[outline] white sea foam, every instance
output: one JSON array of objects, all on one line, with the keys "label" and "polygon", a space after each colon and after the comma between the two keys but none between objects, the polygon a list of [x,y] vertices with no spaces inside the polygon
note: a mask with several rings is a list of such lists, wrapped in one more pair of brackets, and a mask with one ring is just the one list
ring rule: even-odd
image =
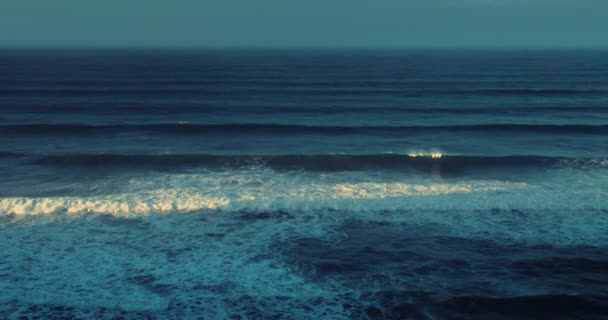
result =
[{"label": "white sea foam", "polygon": [[434,159],[438,159],[443,157],[443,154],[439,152],[432,152],[428,153],[422,152],[412,152],[408,153],[409,158],[410,157],[415,157],[413,158],[420,157],[429,157]]},{"label": "white sea foam", "polygon": [[124,194],[100,197],[51,197],[31,198],[23,197],[7,198],[0,200],[0,211],[19,215],[65,213],[71,214],[76,213],[103,213],[119,215],[140,214],[146,214],[154,212],[164,213],[169,212],[184,212],[205,209],[214,209],[227,205],[230,201],[219,198],[213,198],[198,194],[181,194],[176,190],[164,190],[154,193],[130,194]]},{"label": "white sea foam", "polygon": [[[280,305],[283,298],[295,299],[305,306],[320,301],[318,297],[344,296],[347,304],[352,288],[335,281],[312,281],[289,262],[277,248],[288,248],[294,239],[320,239],[325,244],[344,241],[347,236],[341,228],[354,220],[370,227],[370,236],[374,228],[389,224],[415,238],[430,236],[485,239],[500,243],[550,244],[555,246],[604,245],[608,244],[608,216],[601,210],[575,210],[582,208],[606,208],[607,180],[597,174],[572,172],[557,173],[546,183],[470,180],[410,180],[369,174],[339,173],[323,174],[287,173],[257,169],[253,170],[181,174],[157,174],[138,178],[112,179],[98,183],[99,190],[120,193],[92,196],[46,197],[17,197],[0,199],[0,212],[34,216],[0,219],[12,224],[0,228],[0,257],[7,268],[7,281],[0,281],[0,302],[17,300],[35,304],[45,303],[93,308],[110,306],[125,310],[150,310],[160,314],[176,301],[189,306],[205,301],[199,308],[192,311],[220,319],[227,318],[224,311],[232,301],[246,301],[246,296],[254,297],[281,310],[315,319],[344,309],[332,299],[312,315],[309,309],[297,310],[290,304]],[[400,287],[443,287],[445,278],[427,277],[406,277],[388,272],[385,276]],[[290,218],[255,219],[262,212],[248,212],[257,209],[288,209]],[[511,279],[497,279],[493,274],[475,274],[477,284],[505,280],[503,287],[509,287]],[[535,285],[512,288],[514,295],[528,293]],[[380,290],[384,290],[386,282],[374,281]],[[157,214],[190,211],[194,214]],[[197,210],[209,210],[208,214],[198,214]],[[127,219],[109,217],[105,214],[131,218]],[[350,319],[347,314],[334,319]],[[77,216],[87,212],[100,214]],[[317,211],[313,209],[339,209]]]},{"label": "white sea foam", "polygon": [[370,211],[420,209],[442,210],[459,209],[564,209],[605,208],[608,195],[608,180],[603,178],[606,173],[564,169],[556,170],[545,180],[518,182],[511,181],[462,179],[458,180],[400,177],[388,173],[372,172],[313,173],[309,172],[281,172],[263,168],[254,169],[172,174],[151,174],[134,178],[111,178],[97,182],[93,189],[100,192],[92,195],[73,195],[58,197],[10,197],[0,198],[0,214],[31,215],[62,213],[70,214],[93,213],[123,216],[159,213],[188,212],[207,210],[236,211],[243,210],[292,210],[296,211],[332,209],[339,210]]},{"label": "white sea foam", "polygon": [[[196,182],[196,176],[181,175],[165,177],[160,189],[145,189],[158,180],[148,181],[131,181],[133,191],[127,193],[98,196],[78,197],[74,196],[58,197],[13,197],[0,199],[0,212],[5,214],[28,215],[63,213],[71,214],[84,213],[97,213],[118,215],[122,216],[155,213],[185,212],[220,209],[227,210],[258,209],[292,209],[296,210],[329,208],[354,210],[358,209],[391,208],[407,203],[411,204],[415,202],[414,198],[453,194],[463,194],[503,190],[526,187],[524,184],[502,182],[448,183],[413,184],[404,183],[354,182],[321,183],[317,182],[259,180],[240,177],[229,177],[221,179],[198,176],[200,180]],[[136,190],[137,185],[144,190]]]}]

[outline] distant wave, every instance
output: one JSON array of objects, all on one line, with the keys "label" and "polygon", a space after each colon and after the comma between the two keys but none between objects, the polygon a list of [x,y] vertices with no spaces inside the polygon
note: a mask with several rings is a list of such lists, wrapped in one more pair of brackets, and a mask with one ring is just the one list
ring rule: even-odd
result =
[{"label": "distant wave", "polygon": [[606,84],[606,80],[599,75],[595,75],[587,73],[577,74],[568,74],[566,78],[557,78],[547,74],[521,75],[517,76],[511,75],[507,78],[500,74],[489,75],[479,74],[461,74],[456,77],[444,77],[440,78],[429,75],[424,78],[421,74],[414,78],[392,78],[370,75],[361,75],[354,77],[350,74],[339,74],[335,73],[329,76],[323,74],[309,75],[302,74],[301,77],[288,78],[278,77],[267,74],[216,74],[202,73],[188,76],[182,74],[179,78],[165,77],[148,77],[142,76],[134,78],[124,77],[80,77],[76,79],[60,79],[50,76],[46,78],[28,78],[6,79],[0,78],[0,83],[9,89],[82,88],[88,89],[105,88],[135,88],[139,87],[154,88],[177,87],[182,86],[197,87],[206,86],[230,88],[245,88],[250,87],[275,88],[279,85],[297,87],[317,88],[321,87],[342,88],[358,88],[362,87],[404,90],[403,88],[414,90],[418,87],[423,89],[429,85],[457,88],[463,84],[474,85],[479,85],[481,77],[486,88],[512,86],[538,87],[543,86],[551,88],[569,86],[575,78],[585,77],[585,84],[599,86]]},{"label": "distant wave", "polygon": [[217,133],[222,134],[353,134],[399,134],[437,132],[460,132],[489,133],[496,132],[519,133],[539,133],[592,134],[608,134],[608,125],[560,124],[486,124],[435,126],[321,126],[270,124],[248,124],[244,123],[224,124],[191,124],[187,123],[179,124],[170,123],[162,124],[124,124],[102,125],[76,124],[53,124],[32,123],[28,124],[22,124],[0,125],[0,134],[21,134],[25,135],[48,134],[70,135],[110,133],[115,132],[148,132],[162,134],[184,135]]},{"label": "distant wave", "polygon": [[229,94],[257,94],[285,96],[315,95],[322,96],[377,96],[381,95],[404,96],[507,96],[592,96],[608,94],[608,90],[592,89],[528,89],[516,88],[500,89],[496,88],[464,90],[454,89],[441,90],[386,88],[363,87],[347,88],[338,88],[332,87],[328,88],[300,87],[278,89],[274,86],[264,87],[232,87],[208,88],[204,87],[196,88],[177,88],[168,89],[164,86],[155,88],[137,88],[111,87],[95,88],[86,87],[62,88],[51,88],[53,87],[0,89],[0,95],[9,96],[28,96],[32,95],[53,96],[89,96],[112,95],[169,95],[173,94],[188,95],[222,96]]},{"label": "distant wave", "polygon": [[471,170],[490,170],[516,168],[522,169],[529,168],[548,168],[558,166],[569,166],[581,168],[593,168],[608,167],[608,158],[580,158],[529,156],[466,156],[450,155],[433,158],[430,154],[426,156],[412,156],[405,154],[374,154],[364,155],[328,154],[256,155],[226,155],[192,154],[91,154],[76,153],[40,155],[30,154],[4,153],[5,156],[24,157],[36,164],[69,167],[87,167],[110,168],[115,167],[167,169],[183,167],[195,167],[199,166],[221,168],[230,168],[265,167],[281,170],[339,171],[356,170],[383,169],[391,170],[430,172],[448,174]]},{"label": "distant wave", "polygon": [[314,115],[323,114],[363,114],[380,112],[426,114],[471,114],[475,115],[484,114],[503,114],[510,115],[524,113],[559,113],[598,112],[603,113],[608,112],[608,106],[604,104],[596,105],[547,105],[521,106],[510,108],[502,108],[489,106],[481,107],[458,106],[448,107],[410,106],[384,106],[380,105],[368,106],[337,106],[333,105],[323,106],[314,105],[308,106],[278,105],[212,105],[196,103],[165,104],[159,103],[138,103],[134,102],[122,104],[97,102],[93,103],[66,103],[58,104],[54,101],[47,104],[38,101],[34,106],[30,103],[16,102],[12,103],[13,107],[5,111],[0,105],[0,109],[5,113],[18,114],[25,112],[48,113],[79,113],[83,112],[108,115],[109,109],[113,113],[152,112],[156,115],[195,114],[202,112],[209,113],[234,113],[245,114],[249,113],[262,114],[310,114]]},{"label": "distant wave", "polygon": [[462,94],[483,95],[510,96],[561,96],[584,95],[602,95],[608,93],[608,90],[591,90],[569,89],[514,89],[488,89],[472,90],[454,91]]}]

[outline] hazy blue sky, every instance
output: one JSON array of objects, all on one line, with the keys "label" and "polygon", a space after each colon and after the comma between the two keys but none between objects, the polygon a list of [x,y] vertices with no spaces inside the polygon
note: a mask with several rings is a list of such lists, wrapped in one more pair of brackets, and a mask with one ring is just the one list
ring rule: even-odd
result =
[{"label": "hazy blue sky", "polygon": [[377,47],[445,46],[454,47],[481,46],[595,46],[608,47],[608,0],[330,0],[83,0],[0,0],[0,46],[30,45],[51,46],[283,46]]}]

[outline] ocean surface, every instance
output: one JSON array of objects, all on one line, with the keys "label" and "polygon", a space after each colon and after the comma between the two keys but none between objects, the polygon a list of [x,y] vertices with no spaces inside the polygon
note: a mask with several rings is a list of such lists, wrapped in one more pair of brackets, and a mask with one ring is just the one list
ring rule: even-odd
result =
[{"label": "ocean surface", "polygon": [[1,49],[0,58],[0,319],[342,319],[608,319],[608,51],[412,50],[408,51],[304,50]]}]

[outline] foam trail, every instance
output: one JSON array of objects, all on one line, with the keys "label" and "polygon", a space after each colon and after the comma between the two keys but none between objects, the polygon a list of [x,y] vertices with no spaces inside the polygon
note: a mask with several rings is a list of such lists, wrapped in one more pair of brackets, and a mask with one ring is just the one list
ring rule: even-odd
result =
[{"label": "foam trail", "polygon": [[0,199],[0,211],[11,214],[24,215],[63,213],[73,214],[78,213],[91,213],[110,214],[124,216],[135,214],[148,214],[154,212],[162,213],[195,211],[205,209],[215,209],[229,204],[229,200],[218,198],[213,198],[198,194],[180,195],[179,190],[164,190],[159,192],[139,194],[125,194],[102,197],[45,197],[39,198],[17,197]]},{"label": "foam trail", "polygon": [[407,154],[409,155],[408,156],[413,158],[422,157],[429,157],[433,159],[439,159],[443,157],[443,154],[439,152],[423,153],[425,152],[411,152]]},{"label": "foam trail", "polygon": [[123,216],[157,213],[189,212],[203,210],[233,210],[284,209],[297,210],[330,208],[334,209],[365,210],[389,209],[408,203],[416,203],[409,198],[415,198],[454,194],[466,194],[480,192],[488,192],[526,187],[524,184],[491,182],[448,184],[421,184],[365,182],[359,183],[337,183],[321,185],[309,184],[297,184],[289,187],[289,183],[260,188],[250,181],[242,184],[235,184],[232,188],[214,189],[212,185],[207,186],[210,190],[206,193],[197,188],[188,187],[138,191],[116,195],[83,197],[14,197],[0,199],[0,212],[5,214],[28,215],[63,213],[71,214],[88,213],[109,214]]}]

